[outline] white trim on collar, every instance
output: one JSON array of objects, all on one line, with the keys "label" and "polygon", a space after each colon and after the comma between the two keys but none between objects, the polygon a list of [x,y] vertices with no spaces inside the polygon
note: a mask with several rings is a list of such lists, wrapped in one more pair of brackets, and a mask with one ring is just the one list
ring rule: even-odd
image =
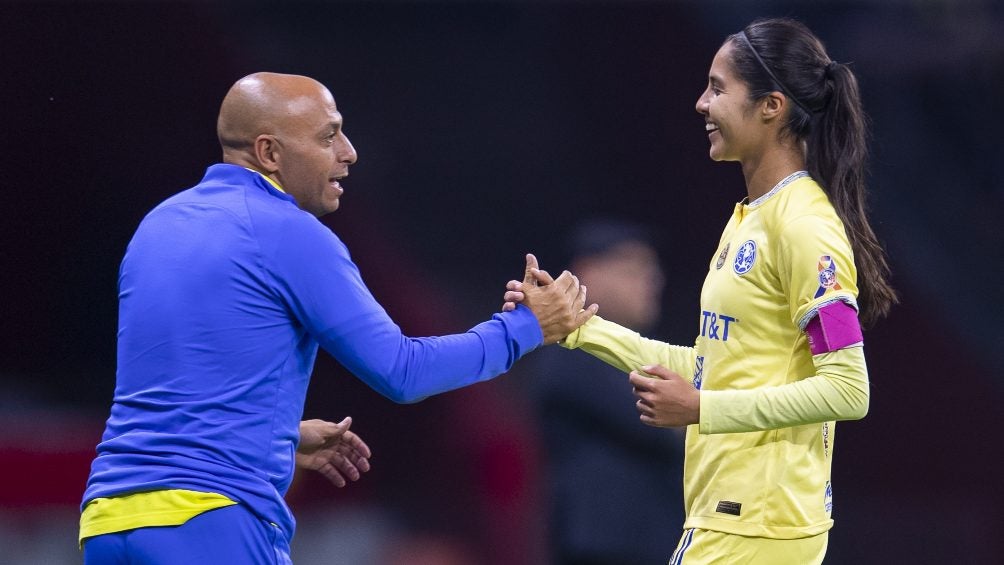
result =
[{"label": "white trim on collar", "polygon": [[762,204],[767,200],[789,184],[801,178],[810,176],[808,172],[804,170],[799,170],[789,175],[780,181],[770,190],[747,205],[749,207],[756,207]]}]

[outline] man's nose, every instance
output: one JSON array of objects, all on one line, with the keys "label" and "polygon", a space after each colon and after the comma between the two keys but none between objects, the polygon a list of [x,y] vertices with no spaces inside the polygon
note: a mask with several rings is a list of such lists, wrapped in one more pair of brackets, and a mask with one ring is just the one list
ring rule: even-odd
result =
[{"label": "man's nose", "polygon": [[358,156],[354,148],[348,137],[343,135],[343,142],[339,147],[337,154],[338,161],[350,164],[354,164],[357,160]]}]

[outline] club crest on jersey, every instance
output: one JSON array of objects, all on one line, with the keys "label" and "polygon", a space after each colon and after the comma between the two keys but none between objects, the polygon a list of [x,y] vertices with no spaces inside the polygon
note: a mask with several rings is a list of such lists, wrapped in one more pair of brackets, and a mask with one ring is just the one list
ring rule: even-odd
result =
[{"label": "club crest on jersey", "polygon": [[819,286],[813,298],[818,298],[830,290],[840,290],[841,288],[837,276],[837,264],[829,255],[824,255],[819,258],[817,265]]},{"label": "club crest on jersey", "polygon": [[751,240],[747,240],[738,248],[733,265],[734,272],[739,275],[744,275],[752,269],[755,263],[757,255],[757,247],[755,241]]},{"label": "club crest on jersey", "polygon": [[726,260],[727,254],[730,248],[731,242],[727,242],[726,246],[724,247],[719,256],[716,263],[716,270],[720,270],[723,266]]}]

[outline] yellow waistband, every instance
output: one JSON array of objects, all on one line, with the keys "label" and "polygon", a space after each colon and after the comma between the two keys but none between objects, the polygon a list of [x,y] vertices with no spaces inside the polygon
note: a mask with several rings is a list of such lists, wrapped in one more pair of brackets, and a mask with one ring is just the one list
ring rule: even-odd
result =
[{"label": "yellow waistband", "polygon": [[143,527],[180,525],[192,518],[207,511],[236,504],[236,502],[221,494],[176,489],[144,492],[122,496],[94,499],[87,504],[80,517],[79,543],[89,537]]}]

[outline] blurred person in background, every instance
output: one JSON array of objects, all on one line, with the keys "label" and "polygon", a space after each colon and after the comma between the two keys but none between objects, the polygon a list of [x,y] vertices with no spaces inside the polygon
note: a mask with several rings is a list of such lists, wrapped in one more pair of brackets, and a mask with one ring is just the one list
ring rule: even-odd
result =
[{"label": "blurred person in background", "polygon": [[[586,353],[549,348],[531,358],[529,386],[542,442],[546,484],[548,543],[553,565],[627,565],[664,564],[683,525],[682,471],[683,467],[683,435],[680,430],[650,427],[640,422],[626,373]],[[589,289],[589,298],[601,305],[603,318],[645,332],[655,330],[661,313],[665,278],[650,232],[636,224],[614,220],[595,220],[578,225],[568,239],[568,266]]]}]

